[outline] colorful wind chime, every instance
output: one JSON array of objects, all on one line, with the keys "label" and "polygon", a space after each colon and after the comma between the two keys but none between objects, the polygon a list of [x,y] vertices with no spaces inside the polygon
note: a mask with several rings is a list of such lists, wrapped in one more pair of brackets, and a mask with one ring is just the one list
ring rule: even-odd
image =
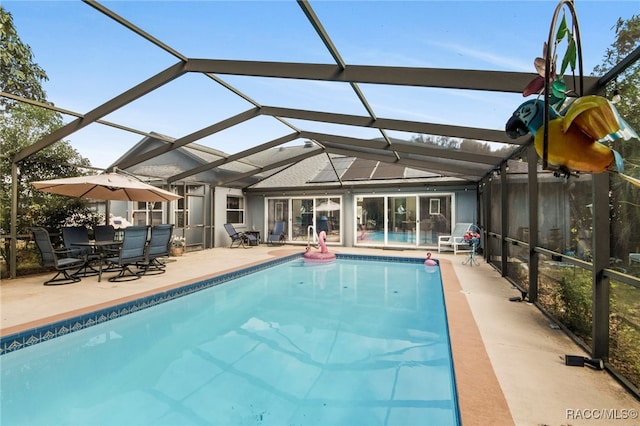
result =
[{"label": "colorful wind chime", "polygon": [[[604,97],[595,95],[583,96],[583,69],[579,27],[573,0],[562,0],[557,6],[553,17],[548,39],[543,48],[543,58],[535,58],[534,65],[538,74],[523,91],[523,96],[537,95],[535,99],[528,100],[518,107],[506,124],[505,129],[509,137],[514,139],[529,133],[534,136],[534,146],[542,161],[543,168],[553,170],[557,175],[566,177],[580,172],[591,173],[613,172],[635,185],[640,186],[640,180],[624,174],[623,157],[607,145],[612,141],[621,140],[639,139],[638,135],[620,116],[614,105]],[[569,68],[572,73],[574,87],[576,87],[576,70],[578,92],[566,90],[565,74]],[[566,49],[559,70],[557,66],[557,50],[566,40]],[[570,26],[567,20],[566,10],[571,14]],[[558,26],[560,12],[562,17]]]}]

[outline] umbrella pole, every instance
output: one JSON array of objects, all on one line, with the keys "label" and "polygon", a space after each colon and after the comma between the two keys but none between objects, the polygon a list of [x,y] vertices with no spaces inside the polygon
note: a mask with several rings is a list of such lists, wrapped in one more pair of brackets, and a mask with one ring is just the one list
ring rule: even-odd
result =
[{"label": "umbrella pole", "polygon": [[105,210],[105,225],[109,225],[110,211],[110,200],[104,200],[106,201]]}]

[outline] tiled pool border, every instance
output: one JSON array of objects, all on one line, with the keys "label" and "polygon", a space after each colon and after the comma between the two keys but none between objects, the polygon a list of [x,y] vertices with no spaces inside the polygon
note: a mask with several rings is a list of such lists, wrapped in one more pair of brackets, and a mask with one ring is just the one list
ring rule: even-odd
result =
[{"label": "tiled pool border", "polygon": [[[131,301],[31,329],[0,338],[0,355],[15,351],[33,345],[113,319],[181,297],[222,283],[302,257],[302,254],[294,254],[220,275]],[[380,256],[349,254],[339,254],[335,256],[340,259],[403,263],[423,263],[424,259],[411,257]]]}]

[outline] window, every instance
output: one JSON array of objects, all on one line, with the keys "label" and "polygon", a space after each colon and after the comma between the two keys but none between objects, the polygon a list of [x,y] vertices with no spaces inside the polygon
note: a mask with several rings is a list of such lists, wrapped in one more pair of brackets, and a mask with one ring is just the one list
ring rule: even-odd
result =
[{"label": "window", "polygon": [[133,224],[137,226],[143,226],[159,224],[163,222],[162,202],[138,202],[133,203],[134,210],[133,211]]},{"label": "window", "polygon": [[184,185],[180,185],[176,187],[176,193],[183,197],[177,200],[177,204],[174,209],[174,221],[176,228],[184,228],[187,224],[187,213],[185,193],[185,189]]},{"label": "window", "polygon": [[238,224],[244,224],[244,214],[245,202],[244,197],[238,196],[227,196],[227,223]]},{"label": "window", "polygon": [[429,214],[432,215],[439,215],[440,213],[440,199],[430,199],[430,207]]}]

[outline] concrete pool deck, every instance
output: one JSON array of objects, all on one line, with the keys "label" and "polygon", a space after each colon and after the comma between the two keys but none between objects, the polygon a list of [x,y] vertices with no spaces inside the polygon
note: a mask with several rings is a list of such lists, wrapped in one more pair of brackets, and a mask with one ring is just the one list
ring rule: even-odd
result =
[{"label": "concrete pool deck", "polygon": [[[440,259],[449,321],[462,423],[468,425],[640,425],[638,418],[629,418],[640,411],[640,402],[604,371],[564,365],[564,354],[587,355],[561,330],[551,327],[551,321],[532,304],[509,302],[508,298],[520,294],[498,272],[480,259],[480,266],[463,266],[464,255],[440,254],[434,252],[434,258]],[[279,257],[303,252],[303,246],[286,245],[281,247],[262,245],[248,249],[218,248],[188,253],[178,258],[171,258],[165,274],[144,277],[137,281],[114,283],[107,281],[108,273],[100,283],[96,277],[86,277],[79,283],[61,286],[45,286],[41,285],[51,274],[2,281],[0,285],[1,311],[1,332],[3,336],[134,299]],[[330,252],[424,258],[426,251],[329,247]]]}]

